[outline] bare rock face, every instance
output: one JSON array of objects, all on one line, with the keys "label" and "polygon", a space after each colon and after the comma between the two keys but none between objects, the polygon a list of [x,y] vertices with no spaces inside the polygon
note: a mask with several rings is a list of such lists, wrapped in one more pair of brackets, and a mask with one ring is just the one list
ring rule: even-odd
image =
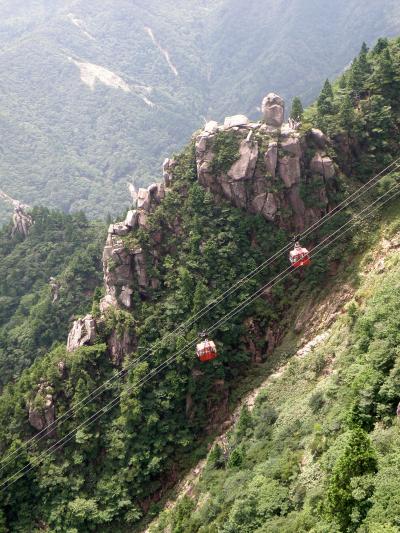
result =
[{"label": "bare rock face", "polygon": [[96,322],[92,315],[86,315],[84,318],[76,320],[73,325],[71,330],[68,336],[67,345],[67,351],[72,352],[81,346],[93,344],[96,338],[97,333]]},{"label": "bare rock face", "polygon": [[131,210],[127,212],[126,218],[124,224],[126,227],[131,228],[136,228],[138,223],[138,211],[136,210]]},{"label": "bare rock face", "polygon": [[[308,153],[315,150],[317,143],[327,143],[325,136],[318,130],[304,135],[295,129],[279,130],[266,124],[248,124],[232,130],[237,138],[238,157],[228,170],[220,171],[217,176],[213,171],[213,163],[216,157],[214,141],[215,134],[203,132],[196,138],[196,163],[199,183],[212,193],[217,202],[221,199],[226,199],[236,206],[253,213],[258,213],[283,228],[297,232],[317,221],[329,209],[326,191],[326,181],[335,177],[335,169],[332,160],[318,150],[310,163]],[[324,179],[323,183],[317,182],[313,192],[319,201],[318,207],[307,207],[302,197],[303,191],[301,184],[309,181],[311,175],[320,174]],[[280,119],[273,124],[279,123],[283,116],[283,100],[276,95],[268,95],[265,100],[264,110],[269,113],[277,113]],[[261,147],[265,150],[261,158],[259,152]]]},{"label": "bare rock face", "polygon": [[26,212],[24,207],[21,203],[16,203],[14,208],[13,221],[12,235],[19,234],[26,238],[29,232],[29,231],[33,224],[33,220],[31,216]]},{"label": "bare rock face", "polygon": [[235,116],[226,117],[224,122],[224,126],[227,130],[229,128],[245,126],[249,124],[249,119],[244,115],[233,115]]},{"label": "bare rock face", "polygon": [[61,286],[59,282],[54,277],[50,277],[49,283],[51,290],[52,299],[52,303],[54,303],[59,300]]},{"label": "bare rock face", "polygon": [[299,137],[294,135],[292,135],[283,139],[281,143],[281,148],[286,152],[290,153],[290,154],[299,158],[301,155],[301,149]]},{"label": "bare rock face", "polygon": [[133,266],[132,257],[118,234],[109,233],[103,253],[103,260],[104,282],[106,293],[100,304],[100,308],[102,312],[106,311],[108,307],[123,304],[127,301],[126,294],[122,294],[122,300],[120,299],[123,287],[129,287],[133,281]]},{"label": "bare rock face", "polygon": [[327,156],[322,152],[317,152],[313,158],[310,164],[310,168],[312,172],[322,175],[326,179],[332,179],[335,175],[335,169],[334,164],[331,158]]},{"label": "bare rock face", "polygon": [[256,164],[258,156],[258,143],[251,141],[243,140],[240,145],[240,157],[238,161],[236,161],[228,172],[229,177],[234,180],[246,179],[250,179],[253,177]]},{"label": "bare rock face", "polygon": [[52,393],[52,389],[48,383],[43,382],[38,385],[37,393],[34,401],[28,402],[28,419],[31,426],[38,431],[42,431],[48,428],[47,435],[50,436],[54,431],[54,427],[53,425],[56,419],[55,406],[54,399]]},{"label": "bare rock face", "polygon": [[166,158],[164,161],[162,168],[163,174],[164,183],[166,187],[170,187],[172,180],[172,172],[174,167],[176,163],[173,159]]},{"label": "bare rock face", "polygon": [[266,219],[272,222],[275,218],[275,216],[278,210],[278,204],[274,194],[271,192],[267,192],[269,193],[264,193],[257,196],[253,199],[252,205],[254,212],[262,214]]},{"label": "bare rock face", "polygon": [[279,174],[286,188],[289,188],[296,184],[300,182],[301,171],[300,164],[300,160],[298,156],[283,156],[279,161]]},{"label": "bare rock face", "polygon": [[262,110],[263,120],[267,125],[275,128],[279,128],[282,126],[284,119],[284,100],[278,95],[274,93],[270,93],[262,100]]},{"label": "bare rock face", "polygon": [[205,133],[212,134],[216,133],[218,130],[218,123],[215,121],[208,121],[205,125],[203,130]]},{"label": "bare rock face", "polygon": [[275,179],[278,157],[278,143],[274,141],[269,142],[268,148],[264,156],[264,160],[266,167],[267,172]]},{"label": "bare rock face", "polygon": [[147,269],[146,260],[146,256],[141,248],[137,248],[134,252],[134,266],[140,290],[145,292],[149,284],[148,281]]}]

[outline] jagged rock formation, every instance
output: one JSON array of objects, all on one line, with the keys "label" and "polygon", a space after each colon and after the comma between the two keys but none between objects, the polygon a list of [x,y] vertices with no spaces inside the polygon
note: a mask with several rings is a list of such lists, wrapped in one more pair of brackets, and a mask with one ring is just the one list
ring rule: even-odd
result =
[{"label": "jagged rock formation", "polygon": [[25,238],[28,234],[29,230],[33,224],[33,220],[31,216],[25,211],[25,207],[21,204],[17,204],[14,209],[13,220],[13,226],[12,233],[13,237],[17,232]]},{"label": "jagged rock formation", "polygon": [[[278,226],[298,233],[323,216],[329,208],[329,190],[334,190],[336,167],[326,152],[328,140],[321,131],[314,129],[306,133],[301,133],[288,124],[283,124],[284,102],[278,95],[271,93],[263,101],[263,122],[250,122],[248,118],[242,115],[227,117],[222,126],[214,121],[207,122],[196,140],[196,160],[198,181],[213,194],[217,202],[224,199],[236,206],[255,214],[260,214]],[[166,159],[163,164],[164,183],[153,184],[134,192],[136,208],[129,211],[124,221],[110,225],[103,255],[103,263],[105,294],[100,303],[100,311],[104,318],[109,310],[116,309],[132,311],[135,294],[142,298],[147,298],[151,289],[156,289],[160,281],[149,276],[149,266],[156,266],[159,256],[158,246],[162,244],[162,231],[152,232],[153,250],[148,256],[134,236],[138,228],[149,229],[149,215],[160,205],[174,180],[175,159]],[[68,351],[93,342],[99,328],[93,316],[89,315],[75,322],[68,338]],[[134,331],[129,330],[118,336],[114,332],[106,338],[112,360],[117,364],[121,363],[125,355],[133,350],[136,343]],[[237,150],[236,157],[219,167],[215,163],[218,147],[217,140],[221,138],[230,142],[231,151]],[[275,337],[272,331],[268,333],[268,346],[275,346]],[[179,232],[179,225],[170,230]]]},{"label": "jagged rock formation", "polygon": [[28,234],[29,230],[34,223],[32,218],[30,214],[28,214],[27,210],[30,206],[24,204],[19,201],[14,199],[0,189],[0,199],[3,199],[14,207],[13,219],[12,236],[13,236],[17,233],[21,235],[25,238]]},{"label": "jagged rock formation", "polygon": [[67,351],[71,352],[80,347],[85,345],[89,345],[93,343],[96,337],[97,333],[96,322],[92,315],[86,315],[84,318],[76,320],[73,325],[71,330],[68,336],[67,345]]},{"label": "jagged rock formation", "polygon": [[51,290],[52,299],[52,303],[54,303],[58,300],[60,295],[60,291],[61,287],[59,282],[53,277],[51,277],[49,281],[49,283]]},{"label": "jagged rock formation", "polygon": [[[51,386],[47,383],[43,382],[39,384],[36,396],[34,401],[28,403],[28,419],[31,426],[38,431],[41,431],[50,426],[54,423],[56,417],[55,414],[55,405]],[[51,429],[48,433],[49,434],[53,433]]]},{"label": "jagged rock formation", "polygon": [[[129,211],[124,222],[110,225],[107,241],[103,254],[104,284],[105,282],[106,296],[101,300],[100,308],[103,313],[111,306],[117,307],[119,306],[130,309],[132,305],[132,295],[136,289],[142,296],[146,296],[146,291],[151,285],[147,272],[146,258],[141,247],[133,242],[125,243],[123,238],[135,229],[148,227],[148,216],[161,202],[165,196],[165,184],[151,184],[147,189],[140,188],[137,194],[137,209]],[[172,166],[169,159],[168,163],[164,163],[164,173]],[[164,181],[169,182],[170,176]]]},{"label": "jagged rock formation", "polygon": [[[196,156],[199,182],[210,190],[215,196],[227,199],[234,205],[245,209],[253,213],[260,213],[268,220],[273,221],[282,227],[298,232],[321,217],[329,208],[328,191],[334,187],[333,179],[336,173],[335,165],[325,151],[328,145],[328,139],[321,131],[314,129],[307,135],[296,131],[287,124],[282,127],[284,108],[283,100],[277,95],[271,93],[263,99],[263,119],[265,124],[226,120],[223,127],[204,129],[196,139]],[[228,128],[237,138],[237,160],[226,170],[217,170],[214,164],[216,156],[215,139]],[[314,200],[313,207],[307,206],[307,197],[311,190]]]},{"label": "jagged rock formation", "polygon": [[284,119],[284,100],[278,95],[274,93],[269,93],[263,100],[262,104],[262,108],[263,120],[267,125],[276,128],[278,128],[282,126]]}]

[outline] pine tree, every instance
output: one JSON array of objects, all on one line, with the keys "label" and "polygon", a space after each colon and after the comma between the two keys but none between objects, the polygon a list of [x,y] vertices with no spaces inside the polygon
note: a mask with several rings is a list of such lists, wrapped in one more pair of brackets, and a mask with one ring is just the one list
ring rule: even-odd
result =
[{"label": "pine tree", "polygon": [[398,79],[389,48],[384,48],[380,54],[376,57],[373,71],[370,80],[371,87],[374,92],[381,95],[385,98],[387,104],[394,105],[394,106],[398,105],[398,95],[400,88],[400,83]]},{"label": "pine tree", "polygon": [[340,104],[339,111],[339,123],[346,131],[350,133],[353,129],[355,124],[356,118],[355,112],[350,94],[348,93],[343,96]]},{"label": "pine tree", "polygon": [[358,58],[356,58],[353,62],[350,69],[347,83],[347,87],[350,93],[353,102],[355,102],[359,99],[364,87],[364,81],[365,81]]},{"label": "pine tree", "polygon": [[370,73],[371,72],[371,68],[370,63],[368,59],[368,48],[365,42],[363,42],[358,58],[358,62],[360,67],[360,69],[365,75]]},{"label": "pine tree", "polygon": [[302,103],[299,97],[295,96],[293,100],[290,114],[290,118],[294,120],[301,120],[303,116],[304,111]]},{"label": "pine tree", "polygon": [[388,40],[387,38],[379,38],[375,46],[372,51],[372,54],[375,55],[379,55],[383,50],[387,49],[389,45]]},{"label": "pine tree", "polygon": [[327,115],[331,115],[334,113],[333,100],[333,92],[332,87],[328,79],[327,79],[322,90],[317,102],[317,108],[319,116],[323,117]]}]

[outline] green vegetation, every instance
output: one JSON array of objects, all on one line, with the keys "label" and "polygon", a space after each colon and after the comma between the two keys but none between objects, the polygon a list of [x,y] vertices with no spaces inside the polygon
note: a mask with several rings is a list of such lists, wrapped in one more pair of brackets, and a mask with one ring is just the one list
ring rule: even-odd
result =
[{"label": "green vegetation", "polygon": [[[379,232],[378,218],[371,217],[358,226],[357,231],[313,259],[313,267],[286,279],[212,333],[219,351],[218,360],[201,366],[191,349],[183,352],[153,380],[142,382],[150,372],[198,337],[199,331],[209,328],[288,264],[286,256],[238,288],[237,293],[186,330],[173,331],[286,243],[289,235],[264,219],[219,201],[198,184],[193,141],[176,158],[172,187],[161,204],[147,219],[148,228],[137,230],[125,240],[126,248],[138,243],[147,254],[156,257],[150,274],[159,282],[141,299],[136,286],[133,312],[109,311],[100,325],[96,344],[68,354],[60,342],[72,308],[79,300],[83,313],[98,281],[95,265],[99,258],[97,239],[104,236],[79,215],[69,217],[40,210],[36,212],[37,222],[26,242],[10,242],[3,233],[6,283],[3,289],[21,337],[40,320],[46,335],[35,329],[35,344],[29,344],[13,374],[37,360],[3,390],[0,405],[0,449],[4,458],[35,434],[28,416],[46,417],[51,402],[58,418],[75,407],[70,419],[1,469],[0,484],[22,467],[36,466],[0,494],[0,530],[21,533],[45,530],[60,533],[139,531],[141,519],[156,516],[162,508],[158,501],[181,473],[206,454],[207,435],[218,429],[227,412],[240,393],[241,377],[251,376],[254,348],[261,357],[260,374],[273,365],[267,359],[269,327],[290,332],[283,349],[272,356],[288,363],[259,396],[253,410],[244,408],[234,429],[212,451],[198,486],[170,512],[162,515],[158,530],[168,529],[174,532],[231,533],[297,531],[375,533],[378,527],[391,531],[398,527],[397,499],[400,489],[397,476],[399,433],[395,414],[400,395],[398,371],[400,264],[396,251],[386,259],[384,275],[373,272],[358,279],[354,269],[368,266]],[[365,94],[354,100],[345,85],[346,76],[368,62],[371,79],[387,60],[387,50],[397,66],[399,40],[379,43],[369,55],[364,48],[356,63],[336,85],[326,83],[318,105],[304,114],[304,126],[314,117],[318,124],[326,123],[339,148],[329,150],[346,168],[348,154],[358,141],[363,162],[371,145],[385,147],[371,167],[390,159],[399,143],[386,129],[376,131],[370,115],[364,111]],[[335,275],[340,286],[350,281],[360,286],[357,295],[317,347],[301,357],[295,355],[293,321],[321,296],[321,287],[328,285],[331,265],[338,265]],[[135,333],[140,346],[121,363],[112,361],[106,342],[113,331],[121,338],[125,332]],[[41,453],[114,398],[119,402],[88,427],[80,428],[68,444],[38,462]],[[217,137],[217,172],[237,158],[237,141],[229,135]],[[67,287],[59,316],[51,308],[48,279],[53,274]],[[392,93],[392,79],[384,82],[383,111],[397,124],[399,115]],[[82,409],[76,409],[84,397],[123,368],[127,371]],[[316,241],[339,226],[350,215],[348,210],[312,235]],[[385,215],[392,224],[384,235],[391,238],[399,229],[398,201]],[[18,293],[16,280],[20,278],[8,256],[19,258],[28,276]],[[352,124],[365,119],[364,130],[344,131],[344,117]],[[47,304],[46,318],[35,311],[34,301]],[[4,329],[7,339],[15,327],[4,315]],[[50,323],[57,315],[62,327],[53,335]],[[371,102],[383,89],[371,85],[368,96]],[[149,347],[152,356],[138,363],[138,357]],[[95,291],[93,310],[98,315],[99,291]],[[342,175],[340,186],[351,188],[351,182]],[[379,190],[385,190],[393,181],[385,179]],[[329,114],[339,101],[341,113]],[[86,300],[81,298],[88,286],[91,290]],[[71,263],[64,266],[62,258],[70,257]],[[41,242],[39,229],[47,236]],[[351,173],[358,164],[354,157]]]},{"label": "green vegetation", "polygon": [[[242,112],[258,120],[261,98],[271,90],[283,96],[288,105],[297,94],[306,105],[312,102],[324,77],[334,76],[348,64],[362,39],[371,44],[380,36],[391,35],[400,30],[400,7],[397,0],[350,0],[344,4],[305,1],[288,3],[284,0],[276,0],[275,9],[265,9],[265,0],[253,0],[249,6],[240,0],[153,0],[133,3],[123,0],[65,0],[24,0],[23,8],[13,0],[3,0],[0,7],[1,87],[0,133],[2,144],[0,163],[0,188],[13,197],[31,205],[44,205],[67,212],[85,211],[89,218],[102,219],[108,214],[119,214],[130,201],[125,183],[134,179],[138,187],[158,179],[163,158],[172,155],[206,119],[223,120],[224,116]],[[93,77],[93,88],[83,82],[77,61],[107,69],[121,78],[131,91],[110,87]],[[0,225],[8,220],[12,208],[0,202]],[[177,76],[146,29],[150,27],[158,44],[168,52]]]},{"label": "green vegetation", "polygon": [[[74,314],[82,313],[90,306],[95,288],[101,285],[101,252],[105,234],[103,225],[99,224],[89,223],[83,214],[67,215],[42,208],[36,208],[31,212],[35,222],[26,240],[19,236],[11,237],[11,229],[8,225],[0,231],[0,386],[15,378],[38,357],[43,355],[57,342],[65,342],[71,318]],[[55,278],[58,289],[52,290],[49,282],[51,277]],[[55,290],[59,293],[56,298]]]},{"label": "green vegetation", "polygon": [[290,113],[290,117],[294,120],[301,120],[303,116],[304,111],[302,103],[299,97],[295,97],[292,102],[291,110]]},{"label": "green vegetation", "polygon": [[306,111],[306,120],[315,123],[343,147],[339,154],[339,161],[348,173],[352,173],[360,179],[366,179],[374,172],[385,167],[398,154],[400,145],[399,140],[400,120],[398,96],[400,89],[399,69],[400,59],[400,38],[394,40],[380,39],[369,54],[364,43],[357,58],[333,86],[327,79],[315,106]]},{"label": "green vegetation", "polygon": [[[163,512],[157,525],[152,526],[151,532],[177,531],[209,533],[217,531],[227,533],[314,532],[353,532],[367,533],[398,531],[400,482],[398,475],[400,436],[396,407],[400,399],[398,348],[400,318],[397,311],[400,294],[400,260],[398,252],[394,251],[385,259],[385,274],[371,267],[371,255],[366,253],[360,267],[369,271],[347,309],[328,332],[327,337],[305,355],[293,357],[280,375],[270,379],[258,395],[255,406],[251,413],[245,406],[236,424],[228,433],[223,449],[217,444],[209,454],[205,469],[188,497],[180,499],[172,510]],[[386,229],[385,237],[389,238],[399,228],[398,201],[387,217],[395,222]]]},{"label": "green vegetation", "polygon": [[228,172],[234,163],[240,158],[238,138],[234,132],[219,132],[214,136],[212,148],[214,155],[211,166],[211,172],[216,175]]}]

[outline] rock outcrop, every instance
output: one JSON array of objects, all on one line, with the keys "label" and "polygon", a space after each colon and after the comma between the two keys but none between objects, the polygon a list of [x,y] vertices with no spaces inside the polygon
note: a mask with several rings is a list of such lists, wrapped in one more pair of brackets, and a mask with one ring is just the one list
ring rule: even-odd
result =
[{"label": "rock outcrop", "polygon": [[78,348],[87,345],[93,344],[96,338],[97,333],[96,322],[92,315],[87,315],[83,318],[79,319],[75,321],[70,332],[68,336],[67,345],[67,351],[72,352]]},{"label": "rock outcrop", "polygon": [[34,400],[28,403],[28,419],[31,426],[38,431],[42,431],[48,428],[47,435],[49,436],[54,432],[53,425],[56,419],[55,405],[51,386],[47,383],[42,382],[38,387],[36,396]]},{"label": "rock outcrop", "polygon": [[19,234],[25,238],[28,236],[29,231],[33,224],[33,220],[30,214],[26,211],[24,206],[18,203],[14,208],[13,221],[12,235]]},{"label": "rock outcrop", "polygon": [[262,100],[262,108],[263,120],[267,125],[275,128],[279,128],[282,126],[284,119],[284,100],[278,95],[274,93],[270,93]]},{"label": "rock outcrop", "polygon": [[172,177],[170,173],[175,163],[168,159],[163,163],[164,183],[151,184],[147,189],[140,188],[137,193],[137,209],[128,211],[125,221],[110,225],[107,239],[103,254],[104,285],[106,293],[100,304],[100,309],[103,314],[110,307],[119,307],[131,309],[132,305],[132,297],[135,291],[139,292],[140,296],[145,297],[148,289],[155,285],[149,278],[147,271],[147,260],[143,249],[133,241],[125,242],[124,238],[134,230],[140,228],[148,229],[148,216],[161,202],[165,198],[167,184],[171,183]]},{"label": "rock outcrop", "polygon": [[[263,123],[252,123],[232,117],[226,119],[224,125],[203,130],[196,139],[196,161],[199,182],[213,193],[215,197],[228,199],[233,205],[243,208],[252,213],[259,213],[269,220],[284,228],[295,232],[299,232],[325,214],[329,208],[327,189],[334,185],[332,181],[336,173],[335,165],[324,150],[328,143],[328,139],[320,130],[314,129],[304,135],[295,129],[283,125],[284,105],[282,98],[271,92],[263,101]],[[222,135],[227,126],[232,126],[233,133],[237,138],[237,159],[228,170],[216,174],[213,169],[215,155],[214,139],[216,135]],[[307,207],[305,193],[306,188],[307,194],[312,193],[319,207]]]}]

